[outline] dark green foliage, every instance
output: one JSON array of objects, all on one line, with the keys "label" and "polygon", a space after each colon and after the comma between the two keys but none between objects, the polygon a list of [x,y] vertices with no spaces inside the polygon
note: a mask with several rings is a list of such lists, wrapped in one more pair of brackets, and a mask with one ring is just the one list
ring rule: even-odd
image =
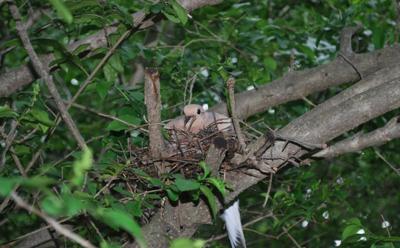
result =
[{"label": "dark green foliage", "polygon": [[[181,114],[182,107],[191,97],[193,103],[206,103],[211,106],[226,99],[225,80],[230,76],[236,77],[236,92],[268,83],[292,70],[302,70],[326,63],[335,57],[339,48],[338,36],[343,27],[360,23],[365,27],[352,42],[355,52],[369,52],[396,43],[399,37],[394,6],[392,0],[262,1],[225,1],[220,5],[200,8],[189,15],[175,0],[162,2],[117,0],[107,1],[83,0],[17,1],[25,22],[32,14],[28,11],[48,10],[29,27],[29,36],[38,54],[54,53],[56,59],[51,62],[52,74],[63,98],[69,101],[121,35],[133,26],[132,13],[142,10],[149,16],[163,18],[155,27],[135,32],[117,48],[76,102],[80,106],[72,106],[69,111],[91,150],[79,153],[71,134],[62,122],[50,137],[49,132],[55,126],[57,110],[42,80],[38,80],[7,98],[0,99],[0,120],[9,131],[12,119],[18,123],[18,132],[12,149],[26,169],[34,154],[41,150],[39,158],[23,179],[9,151],[4,168],[0,168],[0,204],[16,186],[19,195],[40,210],[57,219],[69,218],[69,223],[76,227],[75,232],[101,247],[120,247],[123,242],[135,238],[143,244],[140,226],[147,221],[146,214],[159,208],[163,198],[173,202],[206,200],[216,223],[213,227],[200,230],[197,236],[206,240],[215,234],[224,232],[217,215],[217,201],[225,196],[229,187],[219,178],[211,176],[209,166],[201,161],[196,172],[188,178],[177,171],[158,177],[152,168],[146,168],[134,158],[148,142],[147,134],[140,128],[146,128],[145,109],[142,82],[132,83],[136,63],[158,68],[161,77],[162,119],[166,120]],[[269,182],[263,182],[249,189],[240,196],[243,224],[273,211],[276,218],[267,217],[249,226],[245,231],[248,247],[294,247],[293,242],[283,231],[284,227],[302,247],[333,247],[335,240],[341,240],[344,247],[398,247],[400,230],[399,205],[399,177],[378,154],[396,166],[400,163],[399,141],[393,141],[379,148],[371,148],[356,154],[349,154],[333,160],[313,162],[310,167],[288,167],[274,176],[267,206],[262,208]],[[0,33],[1,73],[26,64],[28,57],[18,38],[6,4],[0,5]],[[44,226],[42,219],[10,204],[0,214],[0,245]],[[245,121],[262,132],[269,127],[277,130],[313,107],[305,101],[296,101],[275,107]],[[108,25],[115,25],[117,31],[108,37],[107,47],[88,52],[88,45],[79,46],[73,52],[68,49],[69,44],[102,30]],[[389,113],[343,136],[349,136],[359,131],[370,131],[382,126],[397,113]],[[308,96],[311,102],[319,104],[349,85]],[[171,247],[202,247],[204,242],[180,239],[173,242]],[[229,247],[228,241],[224,239],[207,243],[212,247]],[[388,228],[381,228],[385,219],[391,224]],[[6,141],[3,136],[0,141],[3,149]]]}]

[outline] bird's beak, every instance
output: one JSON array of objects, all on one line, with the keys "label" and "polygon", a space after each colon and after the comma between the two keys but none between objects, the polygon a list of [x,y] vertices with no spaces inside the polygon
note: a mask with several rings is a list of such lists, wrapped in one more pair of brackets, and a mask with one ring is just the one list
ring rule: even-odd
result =
[{"label": "bird's beak", "polygon": [[184,122],[185,127],[190,120],[192,118],[189,116],[185,116],[184,121]]}]

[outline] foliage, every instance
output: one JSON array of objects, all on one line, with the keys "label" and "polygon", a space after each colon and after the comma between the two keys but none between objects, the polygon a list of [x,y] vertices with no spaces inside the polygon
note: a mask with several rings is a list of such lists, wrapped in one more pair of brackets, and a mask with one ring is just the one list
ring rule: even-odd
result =
[{"label": "foliage", "polygon": [[[158,177],[151,170],[134,163],[135,151],[147,146],[148,136],[142,130],[146,123],[143,84],[133,80],[138,64],[159,68],[161,78],[162,116],[165,120],[179,115],[183,105],[190,101],[212,105],[225,100],[225,80],[230,76],[236,77],[236,91],[242,91],[268,83],[292,70],[302,70],[326,63],[336,56],[338,49],[338,35],[343,27],[361,23],[365,29],[353,40],[355,52],[369,52],[398,42],[399,38],[395,9],[391,0],[263,1],[226,1],[216,6],[201,8],[189,14],[175,1],[135,1],[117,0],[103,1],[52,0],[48,1],[16,1],[25,21],[31,18],[36,11],[44,10],[29,28],[29,35],[37,52],[41,54],[52,52],[56,58],[51,64],[54,78],[64,99],[70,100],[123,33],[133,27],[132,13],[142,10],[150,17],[164,18],[155,27],[135,32],[124,41],[94,76],[93,80],[69,111],[91,150],[79,151],[65,124],[57,125],[57,111],[47,89],[40,79],[8,98],[0,100],[0,118],[8,131],[12,122],[16,122],[18,131],[12,147],[25,170],[25,178],[8,151],[4,168],[0,167],[0,198],[2,203],[14,188],[25,199],[42,211],[59,220],[68,218],[78,234],[102,247],[120,247],[124,241],[134,238],[145,246],[140,228],[155,209],[159,208],[163,198],[167,198],[172,202],[206,200],[216,223],[213,227],[200,230],[195,241],[179,239],[172,242],[170,247],[202,247],[212,234],[225,232],[217,216],[217,201],[225,196],[229,187],[220,178],[211,176],[209,167],[202,161],[198,166],[198,173],[189,178],[177,171]],[[331,161],[316,161],[310,167],[288,168],[274,176],[267,206],[261,208],[266,196],[268,182],[262,182],[240,195],[243,224],[272,211],[277,219],[267,217],[249,226],[245,231],[249,247],[290,247],[294,245],[282,229],[287,228],[294,239],[306,247],[332,247],[336,239],[349,247],[395,247],[399,245],[400,221],[397,211],[400,199],[398,175],[376,154],[382,154],[394,164],[400,164],[399,141],[394,141],[379,148],[370,148],[358,154],[346,155]],[[2,73],[27,63],[27,54],[19,41],[7,4],[1,4],[0,9],[0,57]],[[0,208],[0,244],[6,243],[42,226],[44,221],[9,203],[4,210]],[[246,123],[261,131],[266,131],[267,127],[280,128],[312,108],[307,101],[296,101],[269,109],[266,113],[249,118]],[[70,51],[69,44],[102,30],[108,25],[115,25],[117,31],[109,36],[106,47],[88,52],[88,45],[79,46]],[[349,133],[373,129],[383,125],[396,113],[390,113]],[[346,87],[342,86],[308,97],[316,105]],[[207,243],[212,247],[229,247],[229,243],[224,239]],[[33,165],[29,164],[38,151],[40,157]],[[2,149],[6,147],[6,136],[0,139]],[[386,219],[391,225],[383,229],[381,225]]]}]

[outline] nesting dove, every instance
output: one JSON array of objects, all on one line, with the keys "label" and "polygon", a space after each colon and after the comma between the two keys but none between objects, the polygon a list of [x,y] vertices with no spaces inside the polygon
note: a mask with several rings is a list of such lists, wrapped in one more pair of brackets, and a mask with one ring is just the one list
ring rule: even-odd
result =
[{"label": "nesting dove", "polygon": [[199,133],[202,130],[215,123],[218,130],[224,132],[228,132],[232,130],[232,123],[230,118],[222,114],[214,112],[205,112],[202,106],[195,104],[189,104],[184,107],[184,116],[177,117],[166,124],[165,128],[169,130],[173,129],[178,130],[189,132],[195,134]]}]

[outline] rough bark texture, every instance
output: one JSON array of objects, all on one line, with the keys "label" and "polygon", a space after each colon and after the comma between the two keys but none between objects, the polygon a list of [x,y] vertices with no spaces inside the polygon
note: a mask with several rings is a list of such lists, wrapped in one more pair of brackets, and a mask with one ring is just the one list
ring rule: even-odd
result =
[{"label": "rough bark texture", "polygon": [[164,141],[161,132],[161,105],[160,84],[160,80],[158,71],[154,69],[146,69],[145,74],[145,86],[144,91],[145,99],[145,103],[147,110],[148,125],[149,135],[149,147],[152,158],[157,159],[161,157],[164,148],[163,143]]},{"label": "rough bark texture", "polygon": [[[330,87],[352,82],[356,82],[360,79],[358,74],[342,57],[338,57],[330,63],[306,70],[292,72],[257,89],[236,94],[236,109],[239,118],[245,119],[255,114],[263,112],[273,106],[290,101],[296,100],[316,92],[323,91]],[[350,58],[352,63],[364,77],[382,68],[391,67],[400,61],[400,51],[399,46],[395,46],[365,54],[355,54]],[[226,104],[222,103],[211,108],[211,110],[223,114],[227,114]]]},{"label": "rough bark texture", "polygon": [[322,158],[329,158],[336,157],[342,154],[361,151],[363,149],[368,147],[379,146],[399,137],[400,139],[400,128],[399,117],[395,117],[389,122],[385,126],[368,133],[364,134],[360,134],[353,137],[348,138],[333,145],[313,155],[313,157]]}]

